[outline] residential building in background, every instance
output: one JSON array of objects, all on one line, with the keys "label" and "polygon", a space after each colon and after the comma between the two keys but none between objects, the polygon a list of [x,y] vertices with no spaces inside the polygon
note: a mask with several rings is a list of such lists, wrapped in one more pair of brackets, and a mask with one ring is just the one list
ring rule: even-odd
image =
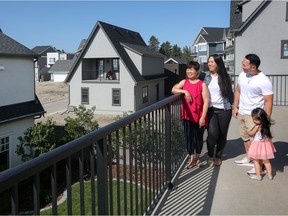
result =
[{"label": "residential building in background", "polygon": [[194,60],[198,61],[200,63],[202,72],[203,71],[207,71],[207,62],[209,55],[214,54],[220,54],[225,59],[226,38],[228,34],[229,30],[229,28],[209,27],[202,27],[202,28],[198,34],[192,45],[192,53]]},{"label": "residential building in background", "polygon": [[37,57],[37,54],[28,48],[6,35],[0,30],[0,78],[1,82],[0,89],[0,171],[10,168],[22,163],[21,159],[15,152],[19,143],[18,137],[23,136],[25,131],[34,125],[34,119],[42,116],[45,112],[35,93],[35,81],[34,62]]},{"label": "residential building in background", "polygon": [[[40,55],[35,63],[35,77],[36,81],[49,81],[54,79],[53,72],[51,73],[50,70],[55,63],[59,60],[61,60],[62,62],[57,67],[54,71],[56,74],[56,82],[59,78],[59,80],[64,81],[66,76],[67,76],[69,69],[69,67],[67,72],[63,72],[64,68],[66,71],[67,65],[71,65],[71,61],[66,63],[66,62],[63,63],[63,61],[68,60],[72,60],[75,54],[73,53],[65,53],[63,50],[61,51],[51,46],[36,46],[31,50]],[[51,74],[52,74],[52,78],[51,79]],[[65,75],[62,74],[64,73]]]},{"label": "residential building in background", "polygon": [[96,106],[96,113],[109,114],[123,114],[123,112],[135,112],[164,98],[164,81],[165,77],[164,70],[164,56],[157,52],[151,51],[138,32],[126,29],[106,23],[98,20],[89,37],[86,41],[71,69],[65,81],[70,86],[69,91],[70,96],[69,101],[69,107],[77,107],[82,104],[89,108]]}]

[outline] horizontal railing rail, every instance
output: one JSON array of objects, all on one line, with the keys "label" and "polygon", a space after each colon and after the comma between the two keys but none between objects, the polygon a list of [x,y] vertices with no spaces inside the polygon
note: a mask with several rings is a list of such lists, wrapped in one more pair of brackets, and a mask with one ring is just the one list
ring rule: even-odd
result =
[{"label": "horizontal railing rail", "polygon": [[[267,75],[270,80],[271,80],[273,88],[273,105],[276,106],[287,106],[288,104],[288,90],[287,86],[288,80],[288,75],[278,74],[275,74],[271,75]],[[238,76],[240,75],[231,75],[232,79],[234,88],[235,89],[238,83]]]},{"label": "horizontal railing rail", "polygon": [[[181,99],[180,95],[173,95],[104,127],[96,130],[84,136],[74,140],[36,158],[10,169],[0,172],[0,214],[30,214],[39,215],[48,202],[51,207],[42,214],[65,214],[69,215],[74,214],[112,215],[129,214],[137,215],[150,214],[163,194],[164,190],[174,185],[170,182],[186,156],[183,146],[183,129],[180,117]],[[60,198],[64,199],[66,193],[65,203],[58,205]]]}]

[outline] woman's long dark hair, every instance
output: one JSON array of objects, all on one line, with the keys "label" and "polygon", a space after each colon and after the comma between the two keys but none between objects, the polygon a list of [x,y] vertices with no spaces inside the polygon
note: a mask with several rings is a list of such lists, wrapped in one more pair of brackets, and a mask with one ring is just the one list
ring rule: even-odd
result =
[{"label": "woman's long dark hair", "polygon": [[211,56],[213,58],[217,65],[218,81],[218,82],[222,97],[229,97],[229,94],[230,90],[232,83],[231,85],[231,80],[229,74],[228,74],[224,64],[224,62],[221,56],[217,54],[213,54],[209,56],[208,61]]},{"label": "woman's long dark hair", "polygon": [[256,119],[260,121],[261,127],[261,134],[263,138],[266,137],[271,139],[273,138],[272,135],[270,128],[273,123],[273,122],[267,114],[262,108],[256,108],[252,110],[251,114],[252,118],[254,117]]}]

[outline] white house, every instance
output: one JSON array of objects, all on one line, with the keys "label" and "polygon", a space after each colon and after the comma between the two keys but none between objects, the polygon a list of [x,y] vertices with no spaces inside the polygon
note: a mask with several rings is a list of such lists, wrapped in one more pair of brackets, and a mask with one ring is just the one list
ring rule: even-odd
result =
[{"label": "white house", "polygon": [[164,55],[150,50],[139,33],[113,25],[98,21],[95,26],[73,65],[65,81],[69,84],[70,93],[69,106],[76,107],[82,104],[89,108],[96,106],[96,113],[122,114],[124,112],[137,111],[164,98]]},{"label": "white house", "polygon": [[35,93],[35,83],[34,62],[37,55],[36,53],[6,35],[0,30],[0,78],[1,82],[0,89],[0,171],[13,167],[21,163],[21,159],[15,154],[16,147],[19,143],[18,137],[23,136],[25,131],[34,125],[34,119],[42,116],[45,112]]},{"label": "white house", "polygon": [[246,54],[251,53],[255,53],[260,57],[261,61],[260,69],[267,75],[278,74],[288,74],[288,5],[288,1],[269,1],[265,0],[259,1],[238,1],[236,2],[231,0],[231,15],[230,20],[231,30],[234,34],[235,45],[235,74],[239,74],[241,71],[241,63]]}]

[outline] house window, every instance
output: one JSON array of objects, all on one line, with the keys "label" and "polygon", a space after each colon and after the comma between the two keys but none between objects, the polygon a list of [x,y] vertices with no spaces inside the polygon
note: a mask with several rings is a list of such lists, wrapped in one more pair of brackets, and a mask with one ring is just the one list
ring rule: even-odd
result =
[{"label": "house window", "polygon": [[207,45],[205,44],[201,44],[203,45],[199,45],[199,51],[207,51]]},{"label": "house window", "polygon": [[281,43],[281,58],[288,58],[288,40],[282,40]]},{"label": "house window", "polygon": [[142,89],[142,96],[143,104],[147,102],[148,102],[148,86],[144,86]]},{"label": "house window", "polygon": [[113,71],[119,71],[119,59],[113,59],[112,62]]},{"label": "house window", "polygon": [[81,88],[81,104],[89,104],[89,88]]},{"label": "house window", "polygon": [[120,106],[121,104],[121,89],[117,89],[119,88],[115,89],[112,89],[112,105],[115,106]]},{"label": "house window", "polygon": [[288,21],[288,2],[286,2],[286,21]]},{"label": "house window", "polygon": [[9,136],[5,136],[7,137],[0,137],[0,172],[9,168]]},{"label": "house window", "polygon": [[51,63],[55,63],[56,59],[54,58],[50,58],[49,61]]}]

